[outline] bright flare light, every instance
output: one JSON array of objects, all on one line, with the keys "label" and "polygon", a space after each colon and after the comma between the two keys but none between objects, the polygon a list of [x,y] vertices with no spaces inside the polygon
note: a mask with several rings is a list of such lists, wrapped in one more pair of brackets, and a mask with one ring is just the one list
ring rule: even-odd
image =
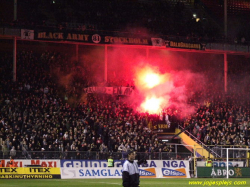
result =
[{"label": "bright flare light", "polygon": [[166,81],[165,77],[166,79],[165,75],[160,74],[157,70],[148,66],[145,67],[141,69],[138,69],[137,73],[136,71],[136,77],[135,82],[138,89],[143,90],[147,89],[151,89],[165,82]]},{"label": "bright flare light", "polygon": [[135,77],[135,85],[137,89],[141,95],[140,101],[141,105],[136,109],[141,112],[147,112],[151,114],[159,114],[159,113],[163,108],[168,106],[169,101],[170,97],[170,93],[173,88],[173,83],[171,79],[171,74],[165,73],[163,74],[156,68],[148,65],[142,68],[136,68]]},{"label": "bright flare light", "polygon": [[160,79],[159,75],[153,73],[151,74],[146,74],[145,79],[145,83],[148,88],[152,88],[160,84]]},{"label": "bright flare light", "polygon": [[141,106],[143,110],[152,114],[153,113],[159,113],[161,110],[161,105],[163,102],[163,98],[160,98],[153,97],[149,98],[146,98],[145,102],[142,103]]}]

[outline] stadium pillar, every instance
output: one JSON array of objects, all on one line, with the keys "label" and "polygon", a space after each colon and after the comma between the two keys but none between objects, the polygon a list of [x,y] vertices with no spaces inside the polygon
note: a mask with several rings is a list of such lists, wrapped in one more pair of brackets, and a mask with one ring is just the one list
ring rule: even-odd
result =
[{"label": "stadium pillar", "polygon": [[224,33],[226,40],[227,38],[227,0],[224,0]]},{"label": "stadium pillar", "polygon": [[227,53],[224,53],[224,91],[227,92],[227,78],[228,68]]},{"label": "stadium pillar", "polygon": [[78,61],[79,63],[79,44],[76,44],[76,59],[75,57],[77,63]]},{"label": "stadium pillar", "polygon": [[14,0],[14,21],[18,20],[17,19],[17,0]]},{"label": "stadium pillar", "polygon": [[193,170],[195,176],[196,172],[197,160],[197,158],[196,153],[197,155],[196,150],[196,146],[195,144],[193,149],[194,151],[194,163],[193,161],[194,167],[193,165],[194,171]]},{"label": "stadium pillar", "polygon": [[16,82],[16,37],[14,37],[13,40],[13,82]]},{"label": "stadium pillar", "polygon": [[104,67],[104,79],[107,83],[107,54],[108,56],[107,52],[108,54],[107,45],[105,45],[105,60],[104,64],[105,62]]}]

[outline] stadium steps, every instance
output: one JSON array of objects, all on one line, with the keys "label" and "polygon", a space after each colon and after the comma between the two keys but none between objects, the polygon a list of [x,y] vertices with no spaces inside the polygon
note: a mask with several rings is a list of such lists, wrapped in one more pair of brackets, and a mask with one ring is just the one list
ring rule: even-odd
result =
[{"label": "stadium steps", "polygon": [[196,157],[202,157],[204,156],[205,158],[209,157],[211,158],[218,157],[216,158],[221,157],[218,154],[204,144],[191,134],[185,129],[184,128],[179,126],[180,127],[177,131],[178,136],[181,138],[182,144],[186,145],[186,146],[191,152],[196,153]]},{"label": "stadium steps", "polygon": [[[180,133],[178,136],[181,138],[182,144],[186,145],[186,148],[193,153],[195,152],[194,148],[195,150],[196,148],[196,157],[200,157],[205,156],[207,158],[209,154],[209,152],[208,151],[204,149],[204,152],[202,146],[195,141],[189,136],[185,133]],[[182,130],[178,129],[179,132],[177,133],[182,132],[180,131]]]}]

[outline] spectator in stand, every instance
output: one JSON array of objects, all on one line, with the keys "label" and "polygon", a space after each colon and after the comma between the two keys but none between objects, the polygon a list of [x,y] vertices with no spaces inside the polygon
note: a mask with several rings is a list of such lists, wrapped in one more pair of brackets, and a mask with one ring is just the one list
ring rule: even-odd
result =
[{"label": "spectator in stand", "polygon": [[[0,115],[1,121],[0,126],[1,136],[5,145],[2,149],[7,157],[10,153],[10,149],[14,148],[20,150],[26,157],[37,158],[41,156],[34,151],[41,151],[41,148],[45,148],[46,152],[57,150],[57,145],[60,145],[60,150],[64,159],[79,158],[78,149],[83,159],[93,159],[97,158],[94,151],[102,151],[101,155],[107,152],[118,153],[119,157],[114,154],[114,158],[125,158],[127,150],[132,147],[140,152],[149,153],[153,157],[158,158],[151,152],[159,152],[162,146],[158,140],[155,132],[147,128],[147,120],[155,123],[155,118],[147,114],[136,113],[129,104],[121,100],[117,100],[117,97],[105,94],[87,94],[84,102],[78,98],[82,92],[82,85],[86,86],[87,80],[76,81],[69,84],[66,89],[56,84],[56,78],[51,75],[51,70],[57,68],[66,73],[75,72],[68,62],[67,58],[58,54],[46,52],[39,56],[35,55],[32,51],[22,51],[18,56],[18,79],[16,83],[10,82],[8,67],[2,67],[7,70],[3,72],[3,79],[1,79],[2,91],[0,98],[1,113]],[[209,98],[209,102],[203,105],[196,103],[197,109],[197,113],[192,115],[182,122],[185,126],[189,126],[190,132],[194,132],[195,136],[206,144],[223,145],[248,145],[250,120],[249,115],[249,101],[243,101],[244,95],[249,95],[249,91],[241,92],[233,90],[231,95],[216,93]],[[53,154],[47,157],[54,158],[60,156]],[[171,147],[168,152],[174,153]],[[67,94],[68,100],[63,97]],[[197,93],[198,100],[201,96]],[[69,100],[74,100],[73,105]],[[163,148],[164,152],[168,150]],[[101,150],[102,143],[104,145]],[[10,60],[3,60],[7,62]]]},{"label": "spectator in stand", "polygon": [[16,151],[15,146],[12,146],[12,149],[10,151],[10,155],[12,158],[16,157]]}]

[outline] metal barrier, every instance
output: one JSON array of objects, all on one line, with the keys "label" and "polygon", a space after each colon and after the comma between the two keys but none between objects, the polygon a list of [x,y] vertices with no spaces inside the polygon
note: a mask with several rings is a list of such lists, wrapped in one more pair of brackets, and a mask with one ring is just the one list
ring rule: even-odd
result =
[{"label": "metal barrier", "polygon": [[[213,154],[214,157],[215,158],[218,160],[221,160],[226,159],[227,155],[226,157],[226,149],[224,148],[243,148],[247,150],[248,148],[249,150],[250,152],[250,149],[247,147],[249,146],[243,145],[206,145],[206,147],[210,148],[208,149],[213,151],[209,153],[211,154]],[[229,156],[230,156],[229,158],[234,160],[239,158],[239,150],[234,150],[236,151],[231,152]],[[245,154],[245,157],[247,157],[247,154]],[[212,153],[217,153],[215,154]]]},{"label": "metal barrier", "polygon": [[[116,160],[124,160],[128,157],[126,152],[116,152],[108,153],[110,152],[105,153],[90,151],[83,152],[79,151],[16,151],[16,154],[12,154],[12,156],[16,159],[61,159],[92,160],[105,160],[109,157],[108,156],[112,155],[113,159]],[[182,153],[174,152],[137,152],[137,159],[156,160],[187,160],[189,155],[190,157],[192,154],[191,152],[187,153],[188,152],[180,152]],[[7,152],[0,151],[0,159],[9,159],[11,155],[9,151]]]},{"label": "metal barrier", "polygon": [[206,145],[201,141],[198,139],[192,134],[186,130],[181,126],[179,125],[178,127],[190,137],[201,146],[204,147],[201,149],[206,149],[209,153],[215,156],[219,157],[221,156],[216,153],[218,152],[216,152],[212,149],[211,148],[211,147]]}]

